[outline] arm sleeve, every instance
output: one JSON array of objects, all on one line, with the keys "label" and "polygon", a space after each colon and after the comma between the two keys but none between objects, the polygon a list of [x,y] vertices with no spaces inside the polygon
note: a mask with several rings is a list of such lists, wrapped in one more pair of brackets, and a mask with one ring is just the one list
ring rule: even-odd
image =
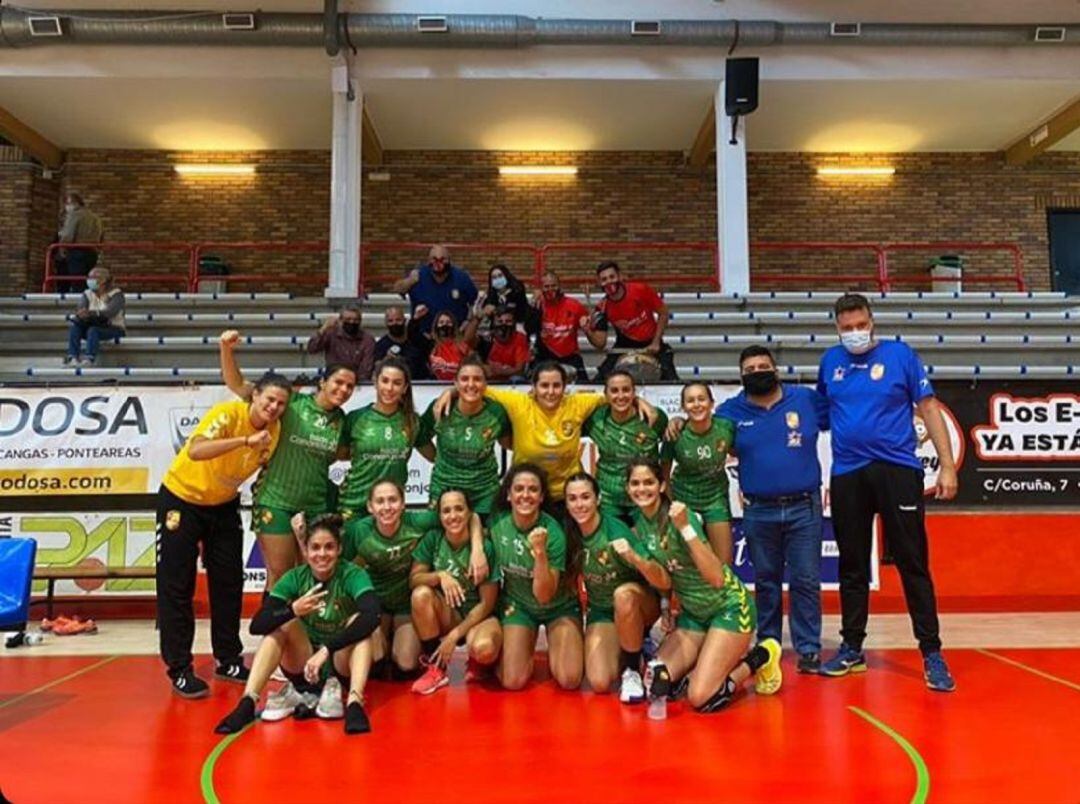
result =
[{"label": "arm sleeve", "polygon": [[77,221],[74,215],[68,214],[65,219],[59,232],[59,236],[60,242],[65,243],[74,242],[74,238],[77,227]]},{"label": "arm sleeve", "polygon": [[375,338],[369,333],[365,333],[362,344],[358,368],[358,381],[365,381],[370,380],[374,365]]},{"label": "arm sleeve", "polygon": [[120,313],[124,309],[125,303],[125,298],[123,292],[117,292],[111,296],[101,314],[107,319],[111,319]]},{"label": "arm sleeve", "polygon": [[265,599],[262,606],[252,619],[249,630],[252,635],[264,636],[271,633],[291,621],[295,616],[290,602],[270,593]]},{"label": "arm sleeve", "polygon": [[821,362],[819,364],[818,376],[815,388],[818,394],[827,399],[827,389],[825,381],[826,361],[828,355],[828,351],[822,358]]},{"label": "arm sleeve", "polygon": [[324,331],[320,330],[309,338],[306,349],[308,353],[313,354],[324,351],[328,345],[328,339],[329,331]]},{"label": "arm sleeve", "polygon": [[415,446],[425,446],[433,442],[435,431],[435,425],[433,409],[434,403],[431,403],[421,416],[419,422],[419,427],[417,436]]},{"label": "arm sleeve", "polygon": [[78,311],[82,310],[86,310],[89,308],[89,304],[88,299],[85,293],[81,293],[78,298],[76,310]]},{"label": "arm sleeve", "polygon": [[920,357],[914,350],[906,348],[905,379],[912,402],[916,403],[934,394],[934,390],[926,373],[925,368]]},{"label": "arm sleeve", "polygon": [[808,389],[815,412],[819,430],[823,431],[827,431],[831,429],[830,425],[829,406],[828,401],[823,395],[812,389]]},{"label": "arm sleeve", "polygon": [[368,637],[379,626],[379,603],[373,590],[362,592],[356,599],[357,613],[345,628],[325,641],[325,645],[331,653],[359,642]]},{"label": "arm sleeve", "polygon": [[668,423],[668,415],[661,409],[657,407],[657,418],[653,428],[654,433],[662,440]]},{"label": "arm sleeve", "polygon": [[413,552],[412,558],[415,566],[417,564],[425,565],[432,568],[438,539],[441,537],[438,531],[431,530],[420,540]]},{"label": "arm sleeve", "polygon": [[462,269],[462,273],[464,278],[463,287],[463,296],[465,301],[470,305],[474,304],[478,296],[478,291],[470,275]]},{"label": "arm sleeve", "polygon": [[654,288],[650,285],[643,283],[641,287],[640,299],[645,307],[654,313],[659,311],[664,303]]}]

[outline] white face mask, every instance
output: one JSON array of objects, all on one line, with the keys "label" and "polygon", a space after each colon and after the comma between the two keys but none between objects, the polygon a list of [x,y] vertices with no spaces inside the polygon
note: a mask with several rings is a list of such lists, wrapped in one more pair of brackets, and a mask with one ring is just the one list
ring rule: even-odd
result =
[{"label": "white face mask", "polygon": [[870,349],[872,341],[871,329],[844,332],[840,334],[840,341],[847,351],[853,354],[860,354],[864,353]]},{"label": "white face mask", "polygon": [[66,212],[70,213],[70,212],[74,211],[75,207],[75,205],[70,203],[66,203],[64,208]]}]

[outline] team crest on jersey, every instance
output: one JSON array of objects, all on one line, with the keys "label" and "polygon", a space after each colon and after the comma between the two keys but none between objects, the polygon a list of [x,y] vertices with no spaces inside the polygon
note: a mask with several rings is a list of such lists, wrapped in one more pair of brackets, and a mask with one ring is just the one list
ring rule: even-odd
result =
[{"label": "team crest on jersey", "polygon": [[786,413],[785,419],[788,427],[793,430],[798,428],[800,423],[799,415],[797,411],[790,411]]},{"label": "team crest on jersey", "polygon": [[876,363],[872,365],[870,372],[871,379],[875,381],[881,380],[885,373],[885,366],[881,363]]},{"label": "team crest on jersey", "polygon": [[802,435],[800,430],[790,430],[787,437],[787,448],[800,448],[802,445]]},{"label": "team crest on jersey", "polygon": [[171,510],[166,513],[165,522],[166,529],[170,531],[175,531],[179,528],[181,520],[181,514],[179,510]]},{"label": "team crest on jersey", "polygon": [[259,514],[259,518],[262,524],[266,525],[271,523],[273,519],[273,512],[266,508],[262,508]]},{"label": "team crest on jersey", "polygon": [[845,374],[845,369],[841,366],[837,366],[834,370],[832,378],[834,382],[839,382],[844,380]]},{"label": "team crest on jersey", "polygon": [[645,443],[648,437],[647,433],[644,432],[640,432],[636,435],[635,440],[638,445],[641,445]]},{"label": "team crest on jersey", "polygon": [[490,427],[485,427],[482,432],[482,436],[484,440],[489,439],[493,434],[493,429]]},{"label": "team crest on jersey", "polygon": [[569,421],[564,421],[561,425],[561,430],[564,437],[569,437],[573,435],[575,428],[574,422]]},{"label": "team crest on jersey", "polygon": [[611,561],[610,552],[606,549],[599,551],[596,555],[596,559],[598,564],[602,566],[607,566]]},{"label": "team crest on jersey", "polygon": [[513,615],[516,611],[516,605],[512,602],[507,602],[503,610],[503,617],[507,618]]}]

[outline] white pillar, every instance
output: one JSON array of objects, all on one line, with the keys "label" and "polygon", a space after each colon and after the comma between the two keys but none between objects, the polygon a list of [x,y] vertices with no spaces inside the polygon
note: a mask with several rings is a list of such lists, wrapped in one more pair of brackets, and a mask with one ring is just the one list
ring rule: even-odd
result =
[{"label": "white pillar", "polygon": [[724,112],[724,82],[720,82],[715,95],[716,137],[717,224],[722,292],[727,293],[744,294],[750,292],[750,271],[747,196],[746,136],[746,116],[738,119],[737,144],[731,145],[732,121]]},{"label": "white pillar", "polygon": [[[359,278],[359,251],[361,239],[362,120],[363,108],[362,93],[350,74],[347,64],[341,61],[332,69],[333,117],[331,178],[331,202],[328,283],[325,292],[326,298],[356,298]],[[352,87],[352,98],[348,95]]]}]

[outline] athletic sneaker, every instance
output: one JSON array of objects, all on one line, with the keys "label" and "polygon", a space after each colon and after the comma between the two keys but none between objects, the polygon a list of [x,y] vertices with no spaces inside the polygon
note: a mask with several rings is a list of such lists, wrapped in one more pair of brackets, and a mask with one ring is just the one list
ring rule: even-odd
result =
[{"label": "athletic sneaker", "polygon": [[414,682],[411,688],[412,692],[424,695],[428,695],[449,684],[449,679],[446,671],[435,662],[425,659],[420,659],[426,668],[424,674]]},{"label": "athletic sneaker", "polygon": [[221,720],[215,729],[215,733],[222,734],[233,734],[238,732],[255,720],[255,700],[249,696],[245,694],[231,713]]},{"label": "athletic sneaker", "polygon": [[645,691],[643,681],[641,675],[636,671],[629,667],[624,670],[621,678],[619,699],[624,704],[635,704],[642,703],[645,699]]},{"label": "athletic sneaker", "polygon": [[821,666],[820,655],[815,652],[799,654],[797,666],[797,672],[801,674],[819,674]]},{"label": "athletic sneaker", "polygon": [[924,656],[924,675],[927,686],[933,691],[950,692],[955,690],[956,684],[941,653],[933,652]]},{"label": "athletic sneaker", "polygon": [[865,672],[867,668],[865,657],[863,653],[846,644],[842,643],[835,656],[820,666],[820,674],[832,677],[838,677],[853,673]]},{"label": "athletic sneaker", "polygon": [[315,710],[318,717],[324,719],[340,719],[344,717],[344,705],[342,701],[342,690],[340,682],[336,677],[330,677],[325,683]]},{"label": "athletic sneaker", "polygon": [[782,670],[780,664],[782,653],[781,644],[775,638],[766,638],[757,646],[766,650],[768,654],[768,659],[765,664],[759,667],[755,675],[755,691],[760,695],[772,695],[780,690],[782,683]]},{"label": "athletic sneaker", "polygon": [[344,730],[346,734],[361,734],[371,732],[371,727],[370,722],[362,704],[354,700],[349,703],[345,710],[345,717]]},{"label": "athletic sneaker", "polygon": [[170,676],[173,692],[181,697],[189,699],[197,699],[207,697],[210,692],[209,685],[195,674],[193,668],[189,666],[179,673]]},{"label": "athletic sneaker", "polygon": [[676,701],[686,697],[689,685],[689,673],[671,685],[671,688],[667,696],[668,701]]},{"label": "athletic sneaker", "polygon": [[317,696],[311,693],[299,693],[292,683],[288,682],[276,693],[269,696],[265,707],[260,716],[263,721],[270,722],[276,722],[293,716],[297,706],[304,704],[314,707],[317,703]]},{"label": "athletic sneaker", "polygon": [[246,684],[250,674],[249,670],[243,663],[242,659],[238,658],[234,660],[218,664],[215,670],[214,677],[222,680],[240,684]]}]

